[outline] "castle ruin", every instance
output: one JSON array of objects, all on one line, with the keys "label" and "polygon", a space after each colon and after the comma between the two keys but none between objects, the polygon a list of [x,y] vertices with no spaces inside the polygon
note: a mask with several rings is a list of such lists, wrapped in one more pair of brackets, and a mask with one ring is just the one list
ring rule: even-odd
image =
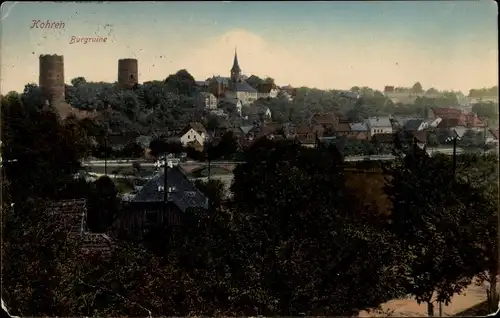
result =
[{"label": "castle ruin", "polygon": [[39,86],[45,99],[51,104],[57,104],[65,101],[64,65],[64,60],[63,56],[55,55],[40,55],[39,60]]},{"label": "castle ruin", "polygon": [[138,84],[138,59],[120,59],[118,62],[118,85],[125,88],[131,88]]},{"label": "castle ruin", "polygon": [[62,119],[66,118],[72,115],[80,119],[85,118],[92,117],[96,115],[95,111],[90,112],[81,110],[74,108],[65,101],[64,63],[64,57],[56,54],[52,55],[48,54],[39,56],[39,86],[44,100],[43,103],[52,105],[56,110]]}]

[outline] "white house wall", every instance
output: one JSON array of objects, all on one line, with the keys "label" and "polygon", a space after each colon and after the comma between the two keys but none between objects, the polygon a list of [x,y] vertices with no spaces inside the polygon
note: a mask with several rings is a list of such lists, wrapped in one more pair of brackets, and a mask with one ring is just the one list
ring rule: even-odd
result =
[{"label": "white house wall", "polygon": [[201,135],[193,129],[190,129],[189,131],[182,136],[181,137],[181,143],[185,146],[189,143],[194,141],[198,141],[201,145],[203,145],[205,141],[205,137],[204,134],[201,134]]}]

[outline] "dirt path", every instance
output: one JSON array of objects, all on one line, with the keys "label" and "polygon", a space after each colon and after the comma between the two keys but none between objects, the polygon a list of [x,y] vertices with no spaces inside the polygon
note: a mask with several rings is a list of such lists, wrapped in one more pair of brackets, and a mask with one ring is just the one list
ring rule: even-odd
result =
[{"label": "dirt path", "polygon": [[[427,316],[427,304],[418,304],[414,299],[399,299],[390,301],[382,305],[382,312],[370,312],[364,311],[360,313],[359,317],[369,317],[386,316],[392,312],[392,316],[410,316],[414,317]],[[467,288],[465,292],[460,295],[455,295],[452,299],[451,303],[447,306],[442,306],[443,317],[452,316],[476,305],[486,300],[486,286],[477,286],[474,283]],[[437,304],[435,304],[435,309],[434,313],[436,317],[439,316],[439,312]]]}]

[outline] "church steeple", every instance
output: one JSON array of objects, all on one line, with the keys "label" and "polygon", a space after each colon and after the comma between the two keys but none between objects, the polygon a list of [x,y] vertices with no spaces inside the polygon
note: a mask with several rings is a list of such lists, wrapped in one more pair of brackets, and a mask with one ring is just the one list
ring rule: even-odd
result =
[{"label": "church steeple", "polygon": [[241,69],[239,65],[238,60],[236,48],[235,49],[235,53],[234,58],[233,65],[230,72],[231,72],[231,80],[234,82],[241,82]]}]

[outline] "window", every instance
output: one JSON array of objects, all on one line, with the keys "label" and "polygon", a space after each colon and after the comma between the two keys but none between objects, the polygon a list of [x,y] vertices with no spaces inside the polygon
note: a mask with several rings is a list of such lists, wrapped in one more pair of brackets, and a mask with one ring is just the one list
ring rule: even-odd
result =
[{"label": "window", "polygon": [[191,198],[196,196],[196,192],[194,191],[185,191],[186,196]]}]

